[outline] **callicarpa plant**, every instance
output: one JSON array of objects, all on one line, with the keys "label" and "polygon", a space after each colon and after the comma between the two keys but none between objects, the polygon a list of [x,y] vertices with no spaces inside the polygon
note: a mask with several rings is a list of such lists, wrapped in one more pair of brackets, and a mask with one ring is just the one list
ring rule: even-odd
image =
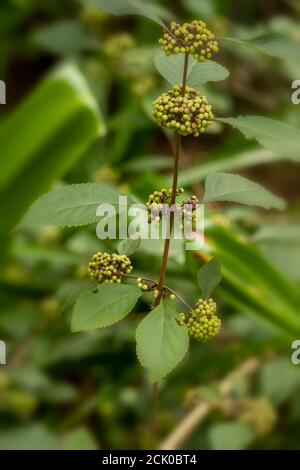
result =
[{"label": "callicarpa plant", "polygon": [[[204,132],[217,122],[230,125],[238,129],[248,138],[255,138],[263,147],[276,153],[282,151],[291,158],[295,157],[300,139],[298,130],[286,124],[267,118],[254,116],[250,117],[226,118],[216,117],[212,106],[201,92],[201,85],[209,81],[223,80],[230,75],[226,68],[211,60],[219,51],[219,43],[223,41],[236,41],[231,38],[217,39],[202,19],[181,25],[171,21],[168,27],[162,20],[169,16],[165,11],[143,2],[126,0],[112,0],[108,2],[94,0],[93,4],[103,10],[115,14],[139,14],[147,17],[162,26],[163,34],[159,42],[162,52],[155,57],[154,62],[157,69],[170,85],[170,89],[156,98],[153,103],[153,119],[168,136],[174,135],[172,188],[157,188],[145,202],[148,224],[159,226],[167,213],[161,268],[155,280],[135,273],[131,257],[140,247],[140,241],[127,238],[119,243],[117,253],[97,252],[87,265],[87,274],[92,281],[89,289],[81,294],[75,304],[72,321],[72,332],[79,332],[108,327],[120,321],[133,311],[143,294],[151,298],[149,312],[138,325],[136,330],[137,356],[153,385],[153,427],[157,410],[158,382],[169,374],[187,356],[190,340],[204,342],[213,340],[222,328],[218,304],[212,296],[215,289],[221,281],[221,265],[215,257],[207,258],[198,275],[199,287],[199,297],[191,301],[183,298],[181,293],[170,288],[166,282],[166,276],[172,236],[177,215],[184,216],[183,225],[189,225],[196,239],[198,235],[196,221],[199,204],[207,204],[214,201],[227,201],[258,206],[267,209],[283,209],[286,203],[259,185],[238,175],[222,173],[211,173],[205,181],[205,193],[202,199],[197,195],[188,196],[184,199],[184,188],[179,187],[180,177],[180,160],[183,138],[189,136],[196,139],[200,146]],[[105,183],[87,183],[59,187],[46,194],[33,204],[21,222],[23,227],[41,224],[56,225],[70,227],[87,225],[98,222],[97,208],[103,203],[114,206],[120,219],[125,211],[119,204],[119,191]],[[271,55],[277,52],[265,42],[236,40],[237,44],[255,47]],[[180,302],[183,309],[174,309]]]}]

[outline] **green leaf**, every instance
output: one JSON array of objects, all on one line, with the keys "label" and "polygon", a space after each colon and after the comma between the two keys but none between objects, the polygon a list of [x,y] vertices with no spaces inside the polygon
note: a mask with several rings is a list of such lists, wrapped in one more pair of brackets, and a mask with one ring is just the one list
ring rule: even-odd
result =
[{"label": "green leaf", "polygon": [[70,20],[60,21],[50,25],[46,26],[35,31],[32,37],[33,42],[39,47],[49,52],[60,55],[70,55],[77,54],[83,51],[100,49],[98,41],[89,34],[82,26],[79,22]]},{"label": "green leaf", "polygon": [[292,283],[265,258],[259,252],[254,245],[241,238],[240,233],[216,224],[209,223],[205,228],[206,238],[211,251],[217,256],[222,265],[223,280],[220,289],[229,301],[239,309],[250,312],[270,322],[275,326],[279,327],[281,332],[286,333],[295,337],[300,333],[299,307],[300,301],[299,289]]},{"label": "green leaf", "polygon": [[172,158],[169,156],[155,155],[143,155],[126,162],[123,168],[126,172],[140,173],[141,171],[146,172],[158,172],[158,171],[172,168],[173,164]]},{"label": "green leaf", "polygon": [[217,120],[221,122],[226,123],[241,131],[247,139],[255,139],[266,149],[295,161],[299,161],[300,147],[300,130],[285,123],[268,118],[259,116],[240,116],[236,118],[218,118]]},{"label": "green leaf", "polygon": [[75,306],[72,321],[72,331],[75,332],[107,327],[121,320],[132,311],[137,301],[142,295],[141,290],[136,287],[122,284],[102,284],[99,288],[97,293],[87,292],[80,296]]},{"label": "green leaf", "polygon": [[215,2],[210,0],[206,0],[199,2],[199,0],[185,0],[184,5],[189,12],[195,17],[196,16],[200,18],[204,18],[206,20],[213,20],[213,18],[216,13],[216,7],[217,9]]},{"label": "green leaf", "polygon": [[300,242],[300,224],[288,223],[279,223],[281,224],[264,225],[260,226],[256,233],[253,235],[252,240],[256,242],[268,241],[272,241],[293,243],[299,246]]},{"label": "green leaf", "polygon": [[208,176],[205,183],[205,194],[202,202],[223,201],[229,201],[243,204],[260,206],[266,209],[274,208],[281,210],[285,208],[285,202],[265,189],[260,185],[240,176],[227,173],[215,173]]},{"label": "green leaf", "polygon": [[59,68],[48,76],[34,91],[0,126],[1,167],[0,178],[0,204],[5,205],[6,209],[0,220],[0,232],[7,233],[14,226],[31,203],[44,192],[48,190],[52,182],[66,173],[86,152],[89,147],[96,139],[105,134],[105,127],[98,109],[98,105],[77,68],[71,65],[67,65]]},{"label": "green leaf", "polygon": [[69,432],[62,436],[59,442],[58,448],[62,450],[97,450],[98,446],[93,435],[86,429],[82,427],[80,427]]},{"label": "green leaf", "polygon": [[[215,172],[238,171],[242,169],[282,160],[285,157],[276,155],[272,152],[259,148],[254,148],[240,151],[234,153],[230,152],[222,153],[216,156],[212,155],[210,160],[191,167],[185,170],[182,170],[180,174],[180,184],[184,185],[198,183],[211,173]],[[170,182],[168,177],[166,185],[169,186]]]},{"label": "green leaf", "polygon": [[214,290],[219,284],[222,278],[221,270],[221,266],[219,262],[216,258],[212,258],[209,262],[202,266],[198,273],[198,279],[204,299],[208,299]]},{"label": "green leaf", "polygon": [[[229,71],[221,65],[213,61],[207,61],[203,63],[200,63],[192,57],[190,55],[189,59],[187,79],[187,84],[192,87],[196,88],[210,81],[218,81],[226,79],[229,75]],[[178,84],[182,83],[184,66],[184,54],[181,54],[173,56],[167,56],[163,53],[159,53],[154,59],[155,66],[160,74],[172,85]]]},{"label": "green leaf", "polygon": [[164,8],[158,5],[152,3],[148,1],[136,0],[79,0],[83,5],[88,6],[93,6],[101,10],[117,16],[128,15],[140,15],[146,17],[159,24],[160,26],[165,27],[163,20],[164,19],[168,20],[172,19],[172,15]]},{"label": "green leaf", "polygon": [[295,62],[300,62],[300,46],[292,42],[285,37],[277,33],[267,33],[260,36],[250,39],[245,39],[228,37],[222,38],[222,40],[234,43],[254,49],[255,49],[268,55],[274,57],[292,61]]},{"label": "green leaf", "polygon": [[20,224],[21,228],[39,225],[76,226],[86,225],[97,221],[99,217],[96,215],[97,207],[101,204],[112,204],[118,214],[119,194],[113,187],[103,183],[85,183],[70,185],[60,188],[54,189],[40,198],[33,204],[25,215]]},{"label": "green leaf", "polygon": [[37,424],[32,424],[28,426],[13,427],[9,429],[2,430],[0,433],[0,450],[50,450],[55,443],[55,436],[47,430],[44,426]]},{"label": "green leaf", "polygon": [[251,444],[255,437],[254,433],[249,427],[242,423],[234,422],[230,422],[228,423],[218,424],[211,427],[208,434],[212,449],[215,450],[239,450],[243,449]]},{"label": "green leaf", "polygon": [[141,245],[141,240],[139,239],[133,240],[135,239],[127,239],[121,241],[118,246],[118,251],[120,255],[125,255],[129,256],[136,252],[140,247]]},{"label": "green leaf", "polygon": [[276,407],[289,398],[300,387],[300,379],[299,370],[291,362],[290,358],[281,357],[273,359],[264,364],[263,365],[260,371],[260,386],[262,395],[268,398]]},{"label": "green leaf", "polygon": [[177,313],[169,303],[164,301],[147,315],[138,326],[136,334],[137,346],[137,355],[140,362],[148,371],[151,382],[155,382],[163,378],[171,372],[182,360],[186,354],[188,349],[189,339],[186,326],[179,326],[176,319]]}]

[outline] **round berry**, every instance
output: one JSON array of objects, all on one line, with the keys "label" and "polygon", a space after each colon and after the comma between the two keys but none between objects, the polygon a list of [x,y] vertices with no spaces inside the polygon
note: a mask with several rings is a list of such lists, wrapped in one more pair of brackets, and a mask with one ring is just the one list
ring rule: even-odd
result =
[{"label": "round berry", "polygon": [[185,23],[181,26],[175,22],[171,23],[167,32],[159,41],[162,49],[167,56],[180,53],[190,53],[197,61],[202,62],[211,59],[213,55],[219,51],[218,43],[213,33],[209,30],[204,22],[200,20],[195,20],[190,23]]},{"label": "round berry", "polygon": [[120,283],[123,276],[131,273],[132,267],[130,259],[125,255],[111,254],[99,252],[93,256],[91,261],[88,266],[88,273],[91,279],[97,281],[101,283]]},{"label": "round berry", "polygon": [[212,122],[214,116],[212,112],[212,108],[205,96],[201,96],[197,90],[187,86],[183,95],[182,85],[175,85],[169,92],[165,93],[156,99],[153,104],[153,114],[154,118],[159,125],[165,128],[176,131],[178,133],[185,136],[192,135],[196,137],[200,136]]}]

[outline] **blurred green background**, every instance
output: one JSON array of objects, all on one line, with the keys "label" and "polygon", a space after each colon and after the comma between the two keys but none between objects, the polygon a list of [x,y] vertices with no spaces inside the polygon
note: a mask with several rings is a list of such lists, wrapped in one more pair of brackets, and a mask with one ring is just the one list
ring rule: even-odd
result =
[{"label": "blurred green background", "polygon": [[[28,230],[15,230],[16,224],[35,199],[49,189],[68,183],[106,181],[146,201],[151,191],[165,187],[172,165],[170,142],[149,117],[149,105],[166,85],[153,66],[153,58],[158,51],[159,26],[142,17],[115,17],[72,0],[0,0],[0,77],[7,85],[7,105],[0,105],[0,201],[1,205],[0,338],[7,343],[7,365],[0,365],[0,448],[65,449],[135,449],[149,447],[148,429],[151,391],[144,372],[136,360],[134,335],[138,320],[148,311],[147,298],[126,321],[107,329],[83,334],[71,334],[70,323],[73,302],[86,285],[86,263],[95,251],[115,249],[115,242],[103,243],[95,237],[95,226],[74,230],[51,227]],[[300,209],[299,164],[275,155],[244,139],[241,134],[220,124],[200,139],[185,139],[180,183],[201,197],[203,179],[212,171],[238,172],[260,183],[289,202],[286,211],[273,213],[235,205],[214,204],[206,213],[206,244],[203,253],[185,252],[180,244],[173,248],[168,273],[168,283],[192,303],[200,296],[195,274],[210,252],[222,261],[224,277],[216,296],[224,326],[221,335],[211,344],[192,343],[189,356],[160,386],[158,432],[162,442],[201,403],[209,404],[206,416],[179,444],[184,449],[300,449],[300,367],[291,363],[291,343],[300,337]],[[217,60],[232,72],[228,80],[203,86],[203,91],[219,116],[250,114],[270,116],[300,128],[299,106],[291,104],[292,82],[300,78],[300,63],[274,59],[230,43],[224,44]],[[248,37],[267,32],[279,33],[300,45],[300,3],[296,0],[168,0],[159,2],[181,20],[204,19],[217,36]],[[135,272],[157,277],[161,259],[157,246],[146,243],[132,258]],[[222,396],[217,386],[236,368],[240,373],[230,379],[230,389]],[[241,373],[250,362],[253,367],[245,374]]]}]

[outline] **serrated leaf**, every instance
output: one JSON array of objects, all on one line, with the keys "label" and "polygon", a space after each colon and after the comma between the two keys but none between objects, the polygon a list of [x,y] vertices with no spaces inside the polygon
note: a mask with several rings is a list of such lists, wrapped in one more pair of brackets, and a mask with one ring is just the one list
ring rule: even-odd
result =
[{"label": "serrated leaf", "polygon": [[96,214],[97,208],[100,204],[109,204],[114,205],[117,214],[119,210],[119,193],[112,187],[103,183],[85,183],[71,185],[55,189],[47,193],[40,198],[33,204],[25,215],[20,224],[21,228],[37,225],[77,226],[86,225],[97,221],[98,218]]},{"label": "serrated leaf", "polygon": [[[221,65],[213,61],[207,61],[203,63],[200,63],[192,57],[190,55],[188,65],[187,84],[192,87],[196,88],[210,81],[218,81],[226,79],[229,75],[229,71]],[[159,53],[154,59],[154,64],[159,73],[172,85],[178,84],[182,83],[184,66],[184,54],[181,54],[173,56],[167,56],[163,53]]]},{"label": "serrated leaf", "polygon": [[72,319],[72,331],[75,332],[107,327],[121,320],[132,311],[137,301],[142,294],[141,290],[134,286],[119,284],[104,284],[99,287],[98,293],[86,292],[80,296],[75,306]]},{"label": "serrated leaf", "polygon": [[136,334],[137,346],[137,355],[140,362],[144,367],[148,369],[150,381],[155,382],[161,379],[170,373],[181,361],[187,353],[189,342],[188,332],[186,326],[179,326],[176,320],[177,313],[169,303],[164,301],[147,315],[138,326]]},{"label": "serrated leaf", "polygon": [[121,255],[125,255],[129,256],[136,252],[139,248],[141,244],[141,239],[135,239],[137,240],[131,239],[127,239],[121,241],[118,246],[118,253]]},{"label": "serrated leaf", "polygon": [[216,258],[214,258],[204,265],[202,267],[198,272],[198,279],[199,283],[204,299],[209,298],[214,289],[218,286],[222,278],[221,270],[221,266],[219,262]]},{"label": "serrated leaf", "polygon": [[101,10],[117,16],[128,15],[140,15],[146,17],[159,24],[161,27],[166,27],[162,19],[171,20],[173,15],[164,8],[158,5],[152,3],[148,1],[136,0],[79,0],[83,5],[88,6],[93,6]]},{"label": "serrated leaf", "polygon": [[300,130],[285,123],[268,118],[259,116],[240,116],[236,118],[218,118],[217,120],[221,122],[226,123],[241,131],[247,139],[256,139],[264,148],[282,156],[291,159],[295,161],[299,161],[300,147]]},{"label": "serrated leaf", "polygon": [[203,199],[203,203],[215,201],[228,201],[242,204],[259,206],[267,209],[274,208],[280,210],[285,209],[285,201],[274,195],[258,184],[238,175],[226,173],[215,173],[207,176],[205,183],[205,194]]},{"label": "serrated leaf", "polygon": [[267,33],[260,36],[250,39],[235,38],[229,37],[222,38],[222,40],[238,44],[244,46],[252,48],[264,53],[270,56],[287,60],[290,60],[294,62],[300,62],[300,45],[294,43],[285,37],[277,33]]}]

